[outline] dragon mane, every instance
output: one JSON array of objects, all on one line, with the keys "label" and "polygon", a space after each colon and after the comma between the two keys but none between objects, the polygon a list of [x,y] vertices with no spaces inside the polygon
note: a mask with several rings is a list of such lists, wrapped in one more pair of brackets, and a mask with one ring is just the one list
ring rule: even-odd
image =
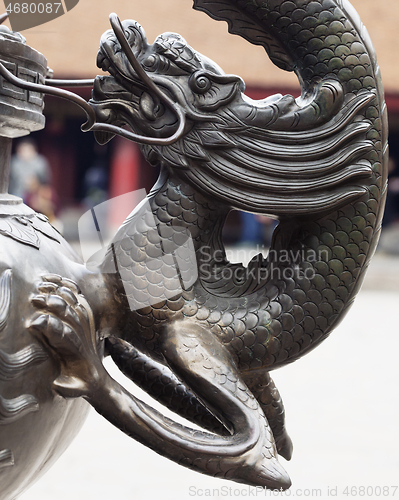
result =
[{"label": "dragon mane", "polygon": [[142,152],[151,164],[157,163],[175,170],[178,176],[219,200],[235,208],[258,213],[281,216],[294,212],[299,214],[332,210],[364,193],[364,188],[352,184],[360,177],[367,177],[370,173],[370,163],[361,158],[372,145],[362,137],[369,126],[353,120],[357,113],[374,97],[373,93],[365,92],[350,100],[337,115],[325,124],[312,131],[286,131],[276,130],[276,123],[264,128],[250,126],[237,116],[233,107],[226,106],[211,115],[208,122],[198,121],[184,137],[173,144],[165,146],[141,145]]}]

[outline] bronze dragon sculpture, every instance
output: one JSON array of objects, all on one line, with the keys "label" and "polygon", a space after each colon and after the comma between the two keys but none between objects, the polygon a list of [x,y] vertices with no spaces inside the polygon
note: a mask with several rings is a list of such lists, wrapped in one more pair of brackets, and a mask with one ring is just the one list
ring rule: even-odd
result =
[{"label": "bronze dragon sculpture", "polygon": [[[164,33],[150,45],[140,24],[111,17],[113,29],[103,34],[97,64],[111,75],[96,78],[90,103],[101,126],[86,125],[103,144],[117,132],[140,142],[142,151],[149,163],[161,166],[160,177],[145,201],[134,210],[116,234],[99,268],[91,272],[66,250],[51,265],[34,256],[39,253],[32,243],[29,249],[38,264],[34,269],[13,269],[11,251],[8,263],[2,258],[0,329],[5,328],[14,282],[21,280],[26,284],[20,299],[31,303],[20,325],[32,334],[29,353],[25,347],[25,366],[42,364],[53,382],[59,408],[79,413],[82,398],[122,431],[168,458],[203,473],[252,485],[287,489],[291,481],[277,459],[278,454],[290,460],[293,446],[285,428],[283,403],[269,372],[299,358],[317,346],[341,321],[356,296],[378,241],[386,187],[387,131],[386,110],[378,67],[370,40],[353,7],[345,0],[195,0],[193,7],[229,24],[229,30],[266,49],[272,61],[284,70],[295,71],[303,88],[300,98],[278,95],[256,102],[244,95],[244,83],[239,77],[225,74],[216,64],[194,50],[178,34]],[[221,235],[226,216],[234,208],[279,218],[268,258],[256,256],[247,267],[227,262]],[[101,362],[104,350],[127,376],[170,409],[203,428],[198,430],[176,424],[127,392],[108,375]],[[38,402],[23,400],[19,412],[25,418],[34,418]],[[63,238],[48,236],[48,230],[29,225],[47,245]],[[11,444],[0,456],[5,471],[11,463]],[[2,361],[0,350],[0,370],[19,360]],[[191,250],[179,255],[179,247]]]}]

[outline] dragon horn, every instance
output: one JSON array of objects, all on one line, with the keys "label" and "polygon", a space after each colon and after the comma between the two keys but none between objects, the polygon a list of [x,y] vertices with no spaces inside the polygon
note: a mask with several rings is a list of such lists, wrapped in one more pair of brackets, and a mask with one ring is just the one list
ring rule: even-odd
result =
[{"label": "dragon horn", "polygon": [[175,133],[171,136],[167,138],[152,138],[135,134],[113,125],[96,123],[88,129],[83,130],[99,131],[103,131],[111,133],[115,133],[121,136],[142,144],[159,145],[168,145],[172,144],[181,138],[184,132],[186,121],[186,116],[182,109],[178,104],[174,102],[163,92],[158,87],[147,74],[135,56],[126,38],[120,19],[115,13],[111,13],[109,17],[112,28],[129,62],[139,77],[158,98],[177,115],[179,126]]}]

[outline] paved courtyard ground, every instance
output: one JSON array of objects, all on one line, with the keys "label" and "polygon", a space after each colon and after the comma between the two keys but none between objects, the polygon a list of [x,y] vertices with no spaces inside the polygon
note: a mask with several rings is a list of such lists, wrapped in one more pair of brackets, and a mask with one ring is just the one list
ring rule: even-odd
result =
[{"label": "paved courtyard ground", "polygon": [[[364,286],[344,321],[322,345],[301,360],[274,373],[274,379],[284,399],[287,414],[288,428],[294,443],[294,453],[291,463],[281,459],[293,482],[291,490],[280,495],[201,475],[183,468],[159,456],[129,438],[113,427],[93,410],[75,441],[51,470],[22,496],[20,500],[144,500],[148,499],[185,500],[192,498],[284,498],[294,497],[347,499],[353,497],[378,498],[399,498],[399,363],[399,259],[378,254],[372,263]],[[141,392],[134,388],[134,393],[145,399]],[[108,365],[111,372],[116,376],[114,368]]]}]

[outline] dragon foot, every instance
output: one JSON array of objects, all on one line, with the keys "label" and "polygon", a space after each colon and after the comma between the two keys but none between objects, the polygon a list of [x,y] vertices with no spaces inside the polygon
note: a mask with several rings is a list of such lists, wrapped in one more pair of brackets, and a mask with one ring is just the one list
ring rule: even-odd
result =
[{"label": "dragon foot", "polygon": [[74,282],[55,275],[47,275],[37,286],[38,293],[31,298],[31,302],[39,310],[27,327],[44,341],[59,360],[61,373],[54,382],[55,390],[65,398],[83,397],[102,415],[125,433],[164,456],[200,472],[256,486],[287,489],[292,482],[278,461],[276,448],[270,427],[257,401],[249,391],[237,371],[226,349],[215,340],[210,332],[196,332],[174,335],[172,331],[165,337],[164,354],[171,367],[201,401],[205,401],[205,406],[231,429],[232,434],[224,435],[211,434],[182,426],[169,419],[129,393],[107,373],[102,364],[91,308]]},{"label": "dragon foot", "polygon": [[258,401],[268,421],[273,433],[278,453],[287,460],[291,460],[293,449],[293,445],[285,427],[285,409],[280,394],[268,371],[261,370],[243,372],[242,375],[244,380]]},{"label": "dragon foot", "polygon": [[[259,403],[246,385],[226,348],[218,341],[212,333],[194,323],[187,321],[168,326],[167,333],[163,341],[163,353],[172,369],[193,391],[216,415],[221,415],[224,421],[230,422],[233,429],[232,439],[252,443],[251,448],[245,453],[230,462],[230,472],[247,484],[261,485],[270,488],[287,488],[290,484],[289,478],[277,459],[277,451],[272,431]],[[289,442],[280,441],[281,450],[289,456]]]},{"label": "dragon foot", "polygon": [[111,356],[114,362],[122,372],[126,376],[159,402],[182,417],[198,425],[202,428],[221,435],[229,435],[231,429],[225,421],[221,423],[221,416],[217,419],[206,407],[167,366],[141,352],[124,340],[112,336],[106,339],[106,350]]},{"label": "dragon foot", "polygon": [[287,460],[291,460],[293,451],[293,444],[291,439],[287,433],[285,432],[284,434],[276,438],[275,439],[277,450],[279,455],[280,455]]},{"label": "dragon foot", "polygon": [[31,298],[31,302],[39,311],[28,326],[29,330],[40,337],[55,353],[60,360],[61,370],[60,376],[54,381],[54,387],[59,394],[65,397],[78,397],[87,395],[100,380],[105,370],[102,364],[96,341],[93,314],[89,305],[75,282],[57,275],[45,275],[37,287],[38,293]]}]

